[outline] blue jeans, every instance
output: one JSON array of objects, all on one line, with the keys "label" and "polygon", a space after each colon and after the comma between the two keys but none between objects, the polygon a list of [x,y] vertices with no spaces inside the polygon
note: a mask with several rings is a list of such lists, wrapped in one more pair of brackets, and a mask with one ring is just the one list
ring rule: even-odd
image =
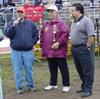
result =
[{"label": "blue jeans", "polygon": [[89,51],[87,47],[88,46],[80,46],[78,47],[72,47],[72,53],[73,57],[76,67],[78,73],[82,82],[81,87],[82,90],[86,92],[87,91],[92,93],[92,90],[94,78],[94,49],[93,45]]},{"label": "blue jeans", "polygon": [[34,83],[32,75],[33,75],[33,67],[34,59],[35,59],[33,54],[32,51],[33,50],[27,51],[20,51],[12,50],[12,62],[14,74],[14,76],[16,83],[17,90],[22,90],[23,86],[22,82],[23,80],[23,67],[25,70],[25,79],[27,83],[27,86],[31,88],[32,87],[34,87]]}]

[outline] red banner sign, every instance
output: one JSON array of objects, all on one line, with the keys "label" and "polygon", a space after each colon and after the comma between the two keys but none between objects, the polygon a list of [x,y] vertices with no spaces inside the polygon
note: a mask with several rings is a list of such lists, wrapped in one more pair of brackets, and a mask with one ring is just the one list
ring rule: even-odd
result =
[{"label": "red banner sign", "polygon": [[26,14],[26,18],[36,22],[40,20],[42,17],[43,19],[44,10],[44,6],[36,6],[30,5],[26,5],[24,6]]}]

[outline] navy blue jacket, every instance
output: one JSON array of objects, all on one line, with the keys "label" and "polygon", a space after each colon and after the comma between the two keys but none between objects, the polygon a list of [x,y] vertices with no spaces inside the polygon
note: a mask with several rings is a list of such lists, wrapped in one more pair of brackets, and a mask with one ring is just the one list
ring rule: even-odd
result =
[{"label": "navy blue jacket", "polygon": [[25,51],[32,50],[33,47],[37,42],[39,38],[38,36],[38,32],[37,28],[33,22],[29,20],[24,20],[24,22],[18,24],[13,27],[13,22],[8,23],[4,31],[5,31],[5,35],[9,38],[10,38],[10,42],[11,40],[10,44],[12,49],[20,51]]}]

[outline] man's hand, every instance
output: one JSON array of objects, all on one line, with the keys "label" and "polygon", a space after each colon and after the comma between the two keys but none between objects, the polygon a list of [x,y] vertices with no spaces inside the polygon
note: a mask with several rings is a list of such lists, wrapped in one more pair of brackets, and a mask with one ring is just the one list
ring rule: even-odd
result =
[{"label": "man's hand", "polygon": [[20,23],[21,19],[22,18],[19,18],[13,22],[13,26],[14,26],[19,23]]},{"label": "man's hand", "polygon": [[57,42],[52,45],[52,49],[58,49],[59,47],[59,43]]},{"label": "man's hand", "polygon": [[87,47],[91,47],[91,46],[94,42],[94,36],[90,36],[89,38],[88,36]]}]

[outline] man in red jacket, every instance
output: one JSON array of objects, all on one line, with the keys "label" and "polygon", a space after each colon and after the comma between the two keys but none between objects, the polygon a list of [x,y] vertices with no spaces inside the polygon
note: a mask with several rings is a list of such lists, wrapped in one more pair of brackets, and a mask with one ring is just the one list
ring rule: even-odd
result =
[{"label": "man in red jacket", "polygon": [[64,92],[68,92],[70,89],[70,87],[69,72],[66,60],[67,50],[66,52],[67,46],[67,45],[69,34],[69,29],[68,25],[66,25],[64,21],[59,18],[58,14],[58,10],[56,6],[49,6],[47,10],[48,12],[49,20],[47,22],[43,22],[43,26],[41,30],[40,39],[42,50],[43,56],[44,56],[48,59],[48,63],[50,72],[50,81],[49,86],[45,87],[45,90],[57,89],[58,88],[57,83],[57,79],[58,67],[59,67],[62,77],[63,88],[62,91]]}]

